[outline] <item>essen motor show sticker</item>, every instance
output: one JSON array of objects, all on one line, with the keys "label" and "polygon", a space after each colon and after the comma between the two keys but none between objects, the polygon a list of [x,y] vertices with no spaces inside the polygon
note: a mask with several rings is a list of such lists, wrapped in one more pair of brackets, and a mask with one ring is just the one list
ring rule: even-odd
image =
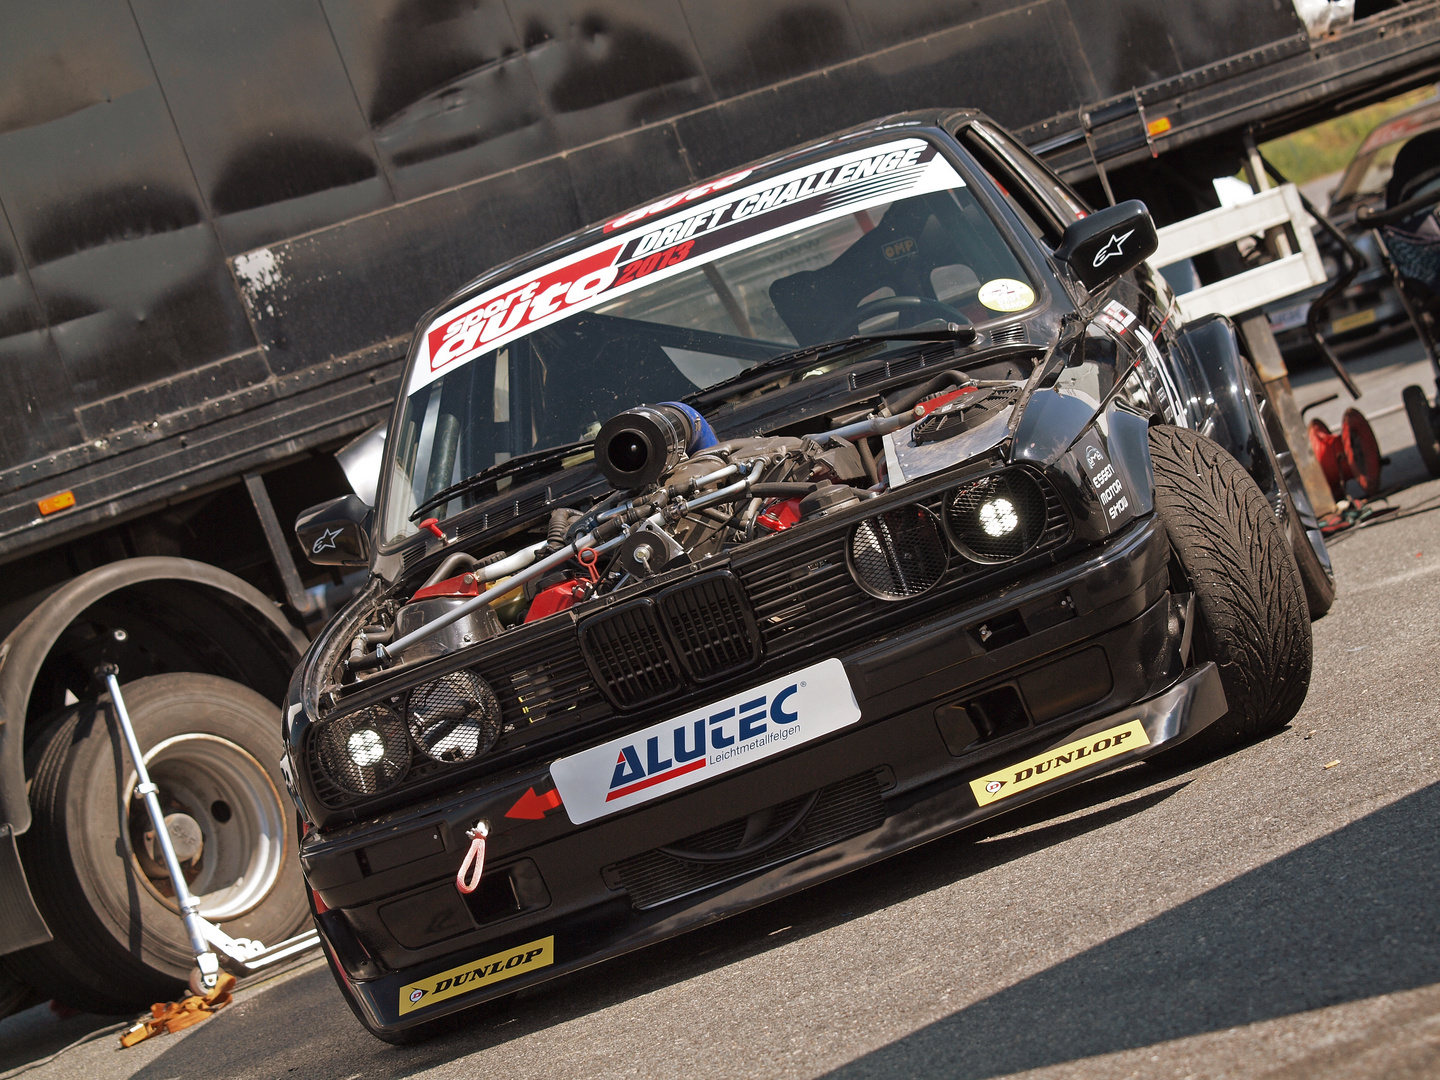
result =
[{"label": "essen motor show sticker", "polygon": [[554,762],[550,771],[571,822],[580,824],[636,806],[783,752],[855,723],[861,714],[842,662],[833,658],[580,753]]},{"label": "essen motor show sticker", "polygon": [[1019,280],[1003,278],[987,281],[978,291],[977,300],[988,309],[1000,312],[1014,312],[1023,310],[1033,305],[1035,301],[1035,293],[1029,285]]}]

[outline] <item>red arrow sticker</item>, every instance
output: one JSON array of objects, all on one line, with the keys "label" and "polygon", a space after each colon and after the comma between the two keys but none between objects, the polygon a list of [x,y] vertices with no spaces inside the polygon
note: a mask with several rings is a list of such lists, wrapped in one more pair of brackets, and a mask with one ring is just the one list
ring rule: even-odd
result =
[{"label": "red arrow sticker", "polygon": [[538,796],[533,787],[527,790],[505,814],[507,818],[535,820],[543,819],[547,811],[554,809],[562,805],[562,800],[558,789],[553,789]]}]

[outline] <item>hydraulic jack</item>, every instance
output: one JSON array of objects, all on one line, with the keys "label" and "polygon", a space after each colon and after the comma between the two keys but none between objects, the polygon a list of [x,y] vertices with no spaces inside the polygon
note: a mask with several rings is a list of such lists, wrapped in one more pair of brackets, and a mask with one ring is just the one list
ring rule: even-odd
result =
[{"label": "hydraulic jack", "polygon": [[190,981],[191,992],[202,995],[215,987],[222,965],[233,974],[242,976],[319,946],[318,932],[312,929],[269,947],[257,940],[231,937],[200,914],[200,899],[190,891],[167,826],[159,798],[159,787],[151,779],[120,689],[117,664],[105,663],[95,670],[108,688],[117,720],[136,771],[137,781],[135,792],[143,797],[155,836],[162,853],[196,962]]}]

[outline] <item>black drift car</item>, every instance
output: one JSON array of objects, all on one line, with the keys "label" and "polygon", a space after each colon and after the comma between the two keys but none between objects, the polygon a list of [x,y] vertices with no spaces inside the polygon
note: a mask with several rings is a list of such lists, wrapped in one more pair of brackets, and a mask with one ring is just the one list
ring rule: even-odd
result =
[{"label": "black drift car", "polygon": [[369,583],[316,642],[293,680],[286,714],[286,779],[308,827],[300,851],[328,958],[347,1001],[370,1032],[400,1042],[431,1020],[806,887],[1156,753],[1210,753],[1283,725],[1301,705],[1310,674],[1310,621],[1334,595],[1323,544],[1231,325],[1221,318],[1183,326],[1164,283],[1143,264],[1156,240],[1145,207],[1133,202],[1093,213],[985,117],[953,111],[895,116],[717,178],[588,229],[476,280],[421,320],[389,431],[376,507],[349,497],[302,514],[296,530],[316,561],[370,566]]}]

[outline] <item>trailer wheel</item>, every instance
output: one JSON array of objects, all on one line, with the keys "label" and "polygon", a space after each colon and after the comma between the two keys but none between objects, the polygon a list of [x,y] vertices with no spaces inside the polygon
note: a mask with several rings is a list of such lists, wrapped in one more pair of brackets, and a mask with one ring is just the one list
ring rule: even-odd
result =
[{"label": "trailer wheel", "polygon": [[1433,412],[1422,388],[1417,385],[1409,385],[1402,390],[1402,399],[1418,452],[1427,470],[1432,477],[1440,476],[1440,442],[1435,429]]},{"label": "trailer wheel", "polygon": [[1150,430],[1150,445],[1156,485],[1156,512],[1170,540],[1177,587],[1195,593],[1198,623],[1194,641],[1195,659],[1215,661],[1230,709],[1225,716],[1176,749],[1181,757],[1194,758],[1228,750],[1284,726],[1300,708],[1308,689],[1313,652],[1305,592],[1291,550],[1268,502],[1243,468],[1216,443],[1188,430],[1158,425]]},{"label": "trailer wheel", "polygon": [[[107,697],[72,707],[49,731],[30,786],[34,824],[19,841],[32,890],[56,940],[6,957],[7,966],[36,989],[71,1006],[97,1012],[126,1012],[181,993],[194,960],[141,798],[133,794],[135,775]],[[210,675],[183,673],[140,678],[122,690],[168,821],[179,814],[171,833],[188,834],[182,863],[190,889],[201,897],[201,913],[233,937],[258,939],[270,945],[292,935],[310,916],[303,892],[292,815],[287,811],[278,767],[279,715],[274,704],[240,684]]]}]

